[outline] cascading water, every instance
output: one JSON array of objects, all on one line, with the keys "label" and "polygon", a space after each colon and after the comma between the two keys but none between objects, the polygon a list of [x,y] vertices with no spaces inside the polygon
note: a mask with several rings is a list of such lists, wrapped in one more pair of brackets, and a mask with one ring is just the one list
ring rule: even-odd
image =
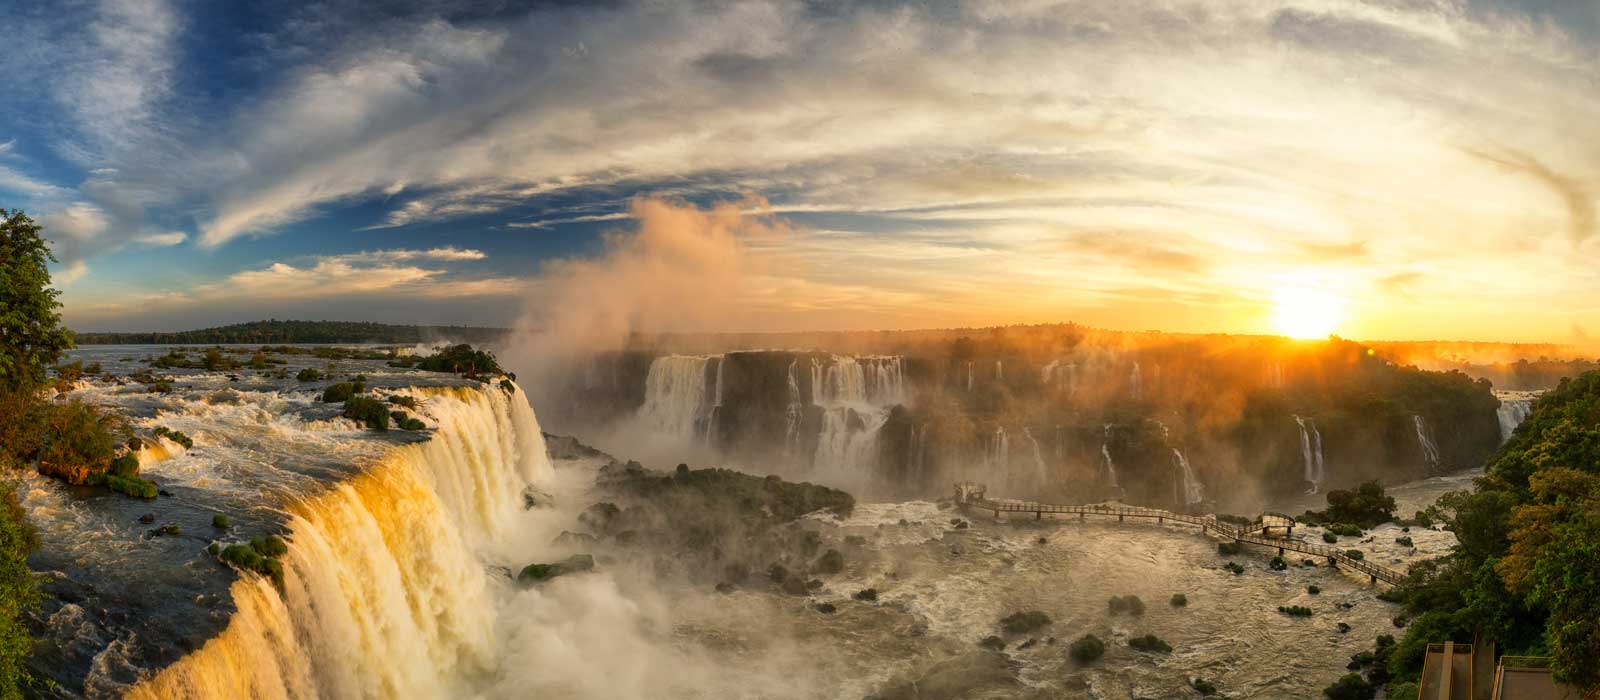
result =
[{"label": "cascading water", "polygon": [[1003,381],[1004,375],[1003,365],[1002,361],[997,360],[995,363],[995,380],[998,382]]},{"label": "cascading water", "polygon": [[709,447],[713,447],[717,444],[720,413],[723,405],[724,385],[724,373],[727,359],[726,355],[714,358],[716,363],[714,399],[705,423],[702,439],[702,443]]},{"label": "cascading water", "polygon": [[1106,423],[1103,427],[1103,439],[1101,449],[1101,453],[1107,476],[1107,484],[1114,493],[1121,494],[1121,489],[1115,463],[1110,451],[1110,443],[1113,436],[1114,424]]},{"label": "cascading water", "polygon": [[1303,479],[1311,485],[1306,494],[1315,494],[1319,492],[1325,478],[1325,469],[1321,437],[1314,420],[1295,415],[1294,419],[1300,428],[1300,438],[1303,461]]},{"label": "cascading water", "polygon": [[691,440],[697,435],[697,428],[706,417],[707,405],[707,368],[710,357],[673,355],[656,358],[651,364],[646,382],[645,400],[638,413],[646,429],[656,433]]},{"label": "cascading water", "polygon": [[1177,468],[1181,479],[1181,490],[1176,500],[1181,506],[1192,506],[1204,501],[1204,486],[1196,477],[1188,461],[1182,451],[1177,448],[1172,448],[1174,459],[1174,464]]},{"label": "cascading water", "polygon": [[787,456],[792,460],[799,452],[803,417],[803,406],[801,393],[797,375],[797,368],[798,358],[789,363],[786,377],[788,400],[786,411],[786,424],[784,449]]},{"label": "cascading water", "polygon": [[1140,363],[1135,360],[1129,378],[1130,395],[1133,399],[1137,400],[1142,398],[1142,381]]},{"label": "cascading water", "polygon": [[983,477],[991,479],[1003,487],[1009,487],[1009,477],[1010,473],[1009,464],[1009,436],[1003,426],[997,426],[989,441],[985,451]]},{"label": "cascading water", "polygon": [[1024,438],[1029,442],[1034,470],[1033,479],[1036,486],[1043,487],[1049,484],[1049,471],[1045,461],[1039,444],[1028,428],[1024,426],[1023,430]]},{"label": "cascading water", "polygon": [[549,477],[551,469],[538,423],[519,391],[452,389],[429,392],[426,410],[439,426],[430,441],[397,447],[359,476],[288,506],[290,549],[285,558],[282,590],[264,577],[246,574],[230,588],[237,609],[222,635],[128,691],[132,700],[425,698],[467,695],[466,679],[496,666],[495,612],[485,566],[474,552],[507,534],[522,505],[522,494],[530,484]]},{"label": "cascading water", "polygon": [[1056,373],[1060,365],[1060,360],[1053,360],[1040,368],[1040,378],[1041,384],[1048,387],[1054,385],[1056,377]]},{"label": "cascading water", "polygon": [[966,389],[970,394],[974,389],[974,365],[973,361],[969,360],[966,363]]},{"label": "cascading water", "polygon": [[904,399],[902,361],[897,357],[873,357],[861,359],[836,355],[826,367],[813,360],[813,392],[817,398],[816,403],[824,409],[823,425],[813,463],[813,469],[838,469],[849,473],[872,469],[877,465],[879,429],[887,422],[891,407]]},{"label": "cascading water", "polygon": [[1532,413],[1533,398],[1522,396],[1502,396],[1496,412],[1499,424],[1502,443],[1510,439],[1517,428]]},{"label": "cascading water", "polygon": [[1426,469],[1430,472],[1436,471],[1439,467],[1441,462],[1440,454],[1428,428],[1424,417],[1415,413],[1412,417]]}]

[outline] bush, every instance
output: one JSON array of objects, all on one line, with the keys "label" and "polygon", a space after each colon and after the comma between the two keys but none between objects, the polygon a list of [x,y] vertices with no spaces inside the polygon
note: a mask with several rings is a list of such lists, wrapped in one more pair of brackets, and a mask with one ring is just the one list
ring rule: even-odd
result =
[{"label": "bush", "polygon": [[1072,643],[1069,649],[1070,656],[1080,663],[1088,663],[1096,660],[1103,656],[1105,649],[1104,642],[1090,633]]},{"label": "bush", "polygon": [[1313,584],[1307,586],[1306,590],[1308,594],[1315,595],[1320,594],[1321,590],[1319,586]]},{"label": "bush", "polygon": [[263,558],[252,546],[240,544],[232,544],[222,550],[220,557],[223,561],[237,568],[254,571],[260,568]]},{"label": "bush", "polygon": [[1358,537],[1363,534],[1362,529],[1354,524],[1340,522],[1327,526],[1327,531],[1335,535],[1351,537]]},{"label": "bush", "polygon": [[1385,693],[1385,697],[1397,700],[1408,700],[1419,697],[1419,688],[1417,682],[1408,681],[1404,682],[1394,682],[1386,686]]},{"label": "bush", "polygon": [[1126,613],[1134,615],[1142,615],[1145,610],[1145,606],[1140,598],[1134,595],[1126,596],[1113,596],[1108,601],[1108,607],[1111,614],[1115,614]]},{"label": "bush", "polygon": [[1283,571],[1288,568],[1288,564],[1284,558],[1280,556],[1274,556],[1269,563],[1269,568],[1275,571]]},{"label": "bush", "polygon": [[1326,496],[1328,507],[1325,512],[1328,520],[1341,523],[1352,523],[1361,527],[1373,527],[1393,519],[1396,504],[1393,498],[1386,495],[1382,486],[1375,481],[1369,481],[1361,484],[1355,490],[1331,490]]},{"label": "bush", "polygon": [[1185,607],[1188,601],[1185,594],[1180,593],[1178,594],[1173,594],[1170,600],[1170,605],[1174,607]]},{"label": "bush", "polygon": [[1001,619],[999,623],[1002,629],[1009,634],[1025,634],[1042,628],[1051,624],[1052,620],[1047,614],[1037,610],[1016,612]]},{"label": "bush", "polygon": [[277,557],[286,554],[288,550],[286,543],[280,537],[268,535],[264,537],[258,537],[250,539],[250,547],[264,557]]},{"label": "bush", "polygon": [[874,589],[869,588],[856,592],[853,596],[854,600],[866,602],[874,602],[878,600],[878,592]]},{"label": "bush", "polygon": [[817,572],[823,574],[836,574],[842,572],[845,567],[844,559],[841,553],[835,549],[829,549],[817,560],[814,567]]},{"label": "bush", "polygon": [[326,403],[338,403],[347,401],[355,395],[359,391],[354,383],[346,382],[339,382],[326,387],[321,400]]},{"label": "bush", "polygon": [[399,412],[395,412],[390,415],[395,418],[396,425],[400,429],[410,431],[418,431],[426,429],[426,424],[419,419],[407,416],[403,414],[396,416]]},{"label": "bush", "polygon": [[103,484],[111,490],[135,497],[147,499],[155,499],[158,494],[158,489],[153,482],[136,477],[125,477],[114,474],[106,474],[103,478]]},{"label": "bush", "polygon": [[1361,550],[1351,549],[1344,552],[1345,556],[1353,560],[1359,561],[1364,560],[1364,554]]},{"label": "bush", "polygon": [[1338,536],[1331,532],[1322,532],[1322,538],[1325,543],[1338,543]]},{"label": "bush", "polygon": [[212,527],[220,529],[228,529],[231,525],[231,519],[226,515],[218,513],[220,514],[214,514],[212,521]]},{"label": "bush", "polygon": [[352,397],[345,401],[343,413],[343,417],[354,420],[365,425],[369,429],[381,432],[387,431],[390,423],[390,414],[382,403],[370,398],[362,397]]},{"label": "bush", "polygon": [[130,451],[112,460],[110,467],[110,473],[122,477],[132,477],[138,475],[140,466],[138,458],[135,453]]},{"label": "bush", "polygon": [[1295,617],[1311,617],[1314,613],[1313,609],[1303,606],[1279,606],[1278,611],[1285,614]]},{"label": "bush", "polygon": [[153,435],[164,438],[180,445],[187,449],[193,447],[193,440],[188,436],[182,432],[171,430],[163,426],[159,426],[152,431]]},{"label": "bush", "polygon": [[1147,634],[1141,637],[1130,638],[1128,643],[1131,648],[1140,651],[1155,653],[1167,653],[1171,652],[1172,648],[1169,644],[1154,635]]},{"label": "bush", "polygon": [[419,406],[418,402],[414,397],[405,395],[392,395],[387,398],[390,403],[404,407],[411,410],[417,410]]},{"label": "bush", "polygon": [[493,354],[486,351],[474,350],[469,344],[461,344],[442,349],[430,357],[419,360],[416,364],[417,368],[425,371],[454,373],[474,377],[480,374],[503,374]]},{"label": "bush", "polygon": [[1200,678],[1193,678],[1190,684],[1192,688],[1204,696],[1209,696],[1217,693],[1217,689],[1214,684]]},{"label": "bush", "polygon": [[989,636],[979,642],[979,646],[997,651],[1003,651],[1006,646],[1006,642],[999,636]]},{"label": "bush", "polygon": [[1330,700],[1372,700],[1375,696],[1377,690],[1357,673],[1350,673],[1342,677],[1333,685],[1323,690],[1324,696]]},{"label": "bush", "polygon": [[301,370],[296,374],[296,379],[301,382],[310,382],[319,381],[324,376],[317,369],[308,367]]},{"label": "bush", "polygon": [[1396,538],[1395,542],[1401,546],[1409,548],[1414,547],[1414,542],[1410,536],[1404,536]]},{"label": "bush", "polygon": [[1242,544],[1235,542],[1220,542],[1217,547],[1219,555],[1226,556],[1235,556],[1241,553],[1243,549]]},{"label": "bush", "polygon": [[1223,567],[1227,570],[1230,571],[1236,575],[1241,575],[1245,570],[1243,566],[1233,562],[1229,562]]},{"label": "bush", "polygon": [[36,415],[40,422],[36,427],[43,435],[43,443],[38,454],[41,472],[79,484],[85,483],[90,475],[104,471],[114,455],[117,441],[111,435],[121,424],[119,417],[77,400],[66,403],[41,405]]}]

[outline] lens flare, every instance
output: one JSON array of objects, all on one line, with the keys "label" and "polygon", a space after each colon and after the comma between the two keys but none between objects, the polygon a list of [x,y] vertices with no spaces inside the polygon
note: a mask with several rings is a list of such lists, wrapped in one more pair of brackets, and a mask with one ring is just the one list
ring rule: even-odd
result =
[{"label": "lens flare", "polygon": [[1301,286],[1286,286],[1278,289],[1275,296],[1274,322],[1279,331],[1290,337],[1304,339],[1323,338],[1334,332],[1345,317],[1346,300],[1327,291]]}]

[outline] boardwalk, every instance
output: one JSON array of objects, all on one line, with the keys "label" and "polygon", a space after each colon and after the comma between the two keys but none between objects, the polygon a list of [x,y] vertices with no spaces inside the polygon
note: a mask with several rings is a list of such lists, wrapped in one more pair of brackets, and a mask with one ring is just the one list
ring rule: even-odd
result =
[{"label": "boardwalk", "polygon": [[1238,525],[1219,521],[1215,515],[1192,515],[1156,509],[1116,504],[1064,505],[1011,500],[995,500],[987,498],[983,485],[967,482],[956,485],[956,499],[964,508],[991,511],[998,517],[1001,513],[1032,514],[1035,519],[1042,519],[1043,515],[1077,515],[1081,519],[1090,515],[1106,517],[1115,516],[1121,521],[1131,518],[1153,520],[1159,523],[1170,521],[1200,526],[1203,532],[1235,541],[1277,549],[1279,555],[1292,551],[1324,558],[1333,566],[1366,574],[1373,583],[1380,581],[1397,586],[1407,578],[1405,573],[1353,558],[1337,548],[1293,538],[1294,518],[1282,513],[1266,513],[1250,523]]}]

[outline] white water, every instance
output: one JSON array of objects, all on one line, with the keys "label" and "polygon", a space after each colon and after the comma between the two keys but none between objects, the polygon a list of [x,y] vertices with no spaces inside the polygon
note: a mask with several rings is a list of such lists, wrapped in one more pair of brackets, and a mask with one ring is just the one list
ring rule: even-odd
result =
[{"label": "white water", "polygon": [[1500,399],[1500,404],[1497,410],[1497,418],[1499,422],[1502,443],[1510,439],[1518,426],[1532,413],[1533,405],[1537,395],[1532,392],[1496,392],[1496,396]]},{"label": "white water", "polygon": [[1142,381],[1141,370],[1139,362],[1135,361],[1132,367],[1129,378],[1130,395],[1133,399],[1137,400],[1142,398]]},{"label": "white water", "polygon": [[878,464],[880,430],[887,421],[892,407],[906,399],[902,359],[895,357],[863,357],[834,356],[825,368],[813,359],[812,375],[816,404],[824,409],[823,425],[813,463],[814,470],[841,475],[851,475],[876,468]]},{"label": "white water", "polygon": [[1423,417],[1419,413],[1412,416],[1414,425],[1424,459],[1425,467],[1431,472],[1436,470],[1440,464],[1440,454]]},{"label": "white water", "polygon": [[707,410],[706,391],[706,370],[710,357],[673,355],[656,358],[651,364],[646,383],[645,400],[639,410],[638,415],[646,429],[658,434],[690,440],[696,435],[699,422],[705,418]]},{"label": "white water", "polygon": [[1051,478],[1039,444],[1028,428],[1024,426],[1023,430],[1024,438],[1029,442],[1034,471],[1032,477],[1036,488],[1042,488],[1047,486]]},{"label": "white water", "polygon": [[786,425],[784,449],[787,459],[792,460],[798,455],[800,447],[803,412],[802,398],[797,376],[797,358],[789,364],[787,371],[787,385],[788,401],[786,409]]},{"label": "white water", "polygon": [[1321,437],[1314,420],[1295,415],[1294,419],[1300,428],[1300,439],[1303,462],[1303,480],[1311,484],[1308,494],[1318,494],[1325,479],[1325,468]]},{"label": "white water", "polygon": [[1109,488],[1120,493],[1121,489],[1115,463],[1109,449],[1109,445],[1114,427],[1113,424],[1108,423],[1103,425],[1103,439],[1101,449],[1102,458],[1107,472],[1107,481]]},{"label": "white water", "polygon": [[1002,361],[997,360],[995,363],[995,380],[998,382],[1004,379],[1003,365]]},{"label": "white water", "polygon": [[1178,501],[1181,505],[1190,506],[1200,504],[1204,499],[1204,486],[1196,477],[1188,461],[1182,451],[1177,448],[1172,448],[1175,465],[1178,469],[1181,477],[1181,491],[1178,495]]},{"label": "white water", "polygon": [[487,570],[477,551],[507,536],[521,511],[522,491],[536,481],[550,478],[550,467],[539,425],[521,395],[492,390],[455,389],[426,392],[425,413],[440,426],[428,442],[397,447],[361,475],[290,505],[289,540],[282,591],[262,577],[247,574],[231,587],[237,609],[224,632],[197,651],[130,690],[132,699],[237,698],[283,699],[432,698],[466,695],[467,678],[497,669],[496,607]]}]

